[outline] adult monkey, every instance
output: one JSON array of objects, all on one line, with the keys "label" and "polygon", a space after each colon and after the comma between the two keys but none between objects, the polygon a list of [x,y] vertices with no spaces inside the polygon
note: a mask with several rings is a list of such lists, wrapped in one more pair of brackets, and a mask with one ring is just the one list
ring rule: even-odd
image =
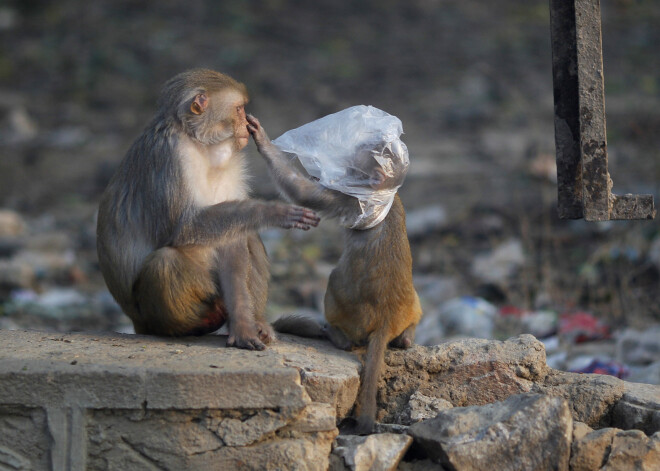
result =
[{"label": "adult monkey", "polygon": [[249,138],[244,107],[248,100],[246,87],[228,76],[211,70],[195,69],[176,75],[166,83],[161,94],[157,114],[129,150],[102,196],[98,213],[97,246],[100,267],[110,292],[133,322],[136,333],[177,336],[210,333],[228,322],[229,331],[228,346],[261,350],[275,335],[264,318],[269,278],[269,267],[264,247],[256,230],[274,226],[306,230],[318,224],[320,218],[311,210],[280,202],[267,202],[249,199],[244,160],[241,150],[247,145]]}]

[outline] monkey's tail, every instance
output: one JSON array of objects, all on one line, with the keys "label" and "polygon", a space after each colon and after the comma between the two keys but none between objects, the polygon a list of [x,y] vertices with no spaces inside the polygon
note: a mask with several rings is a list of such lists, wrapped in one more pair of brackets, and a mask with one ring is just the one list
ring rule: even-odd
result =
[{"label": "monkey's tail", "polygon": [[358,395],[357,432],[362,434],[371,433],[375,421],[377,409],[377,396],[378,386],[384,361],[384,357],[388,342],[385,329],[381,332],[374,332],[369,339],[361,380],[360,389]]},{"label": "monkey's tail", "polygon": [[280,333],[286,333],[309,338],[322,338],[326,337],[322,324],[315,319],[304,315],[293,314],[280,317],[272,323],[273,328]]}]

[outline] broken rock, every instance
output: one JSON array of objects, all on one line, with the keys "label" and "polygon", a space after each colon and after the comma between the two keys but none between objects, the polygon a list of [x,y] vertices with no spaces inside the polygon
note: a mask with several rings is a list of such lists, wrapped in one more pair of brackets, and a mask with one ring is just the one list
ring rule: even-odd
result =
[{"label": "broken rock", "polygon": [[500,471],[525,469],[544,470],[568,470],[570,453],[573,421],[566,401],[562,398],[533,394],[515,395],[499,403],[461,408],[456,408],[441,412],[437,417],[411,426],[408,432],[432,460],[448,468],[463,471],[493,469]]},{"label": "broken rock", "polygon": [[420,392],[426,396],[445,400],[456,407],[486,404],[506,399],[510,396],[531,391],[535,382],[542,381],[548,372],[543,344],[530,335],[523,335],[504,341],[477,339],[462,339],[431,347],[416,346],[404,351],[389,350],[386,355],[383,377],[385,384],[379,390],[379,422],[398,423],[401,419],[401,413],[415,392]]},{"label": "broken rock", "polygon": [[366,436],[356,436],[352,435],[340,436],[336,438],[333,454],[336,459],[332,460],[332,471],[341,471],[345,470],[356,471],[391,471],[396,469],[403,456],[413,442],[412,438],[407,435],[386,433]]},{"label": "broken rock", "polygon": [[572,446],[572,454],[570,462],[570,471],[591,471],[595,470],[610,471],[619,470],[623,471],[630,470],[650,471],[660,469],[660,434],[656,433],[650,438],[638,430],[623,431],[615,428],[606,428],[591,432],[583,437],[575,440]]}]

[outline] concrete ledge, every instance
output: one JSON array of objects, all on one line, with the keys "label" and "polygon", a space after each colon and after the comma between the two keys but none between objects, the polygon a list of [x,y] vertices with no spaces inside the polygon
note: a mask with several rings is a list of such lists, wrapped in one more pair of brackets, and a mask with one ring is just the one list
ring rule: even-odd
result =
[{"label": "concrete ledge", "polygon": [[[0,470],[134,470],[151,469],[179,471],[206,469],[327,470],[338,419],[350,413],[358,391],[361,349],[350,354],[336,349],[328,342],[283,336],[262,353],[225,348],[224,336],[178,339],[116,334],[57,334],[29,331],[0,331]],[[501,410],[503,402],[522,394],[563,403],[570,420],[605,431],[622,439],[621,451],[643,434],[640,455],[649,463],[656,459],[660,435],[660,387],[630,383],[609,376],[567,373],[548,368],[543,344],[528,334],[504,340],[454,339],[433,347],[415,346],[408,350],[388,350],[378,395],[378,420],[387,430],[400,432],[422,419],[430,422],[449,409],[458,424],[478,411]],[[519,439],[502,442],[512,454],[531,438],[525,431],[535,419],[516,406],[513,432]],[[461,441],[460,456],[473,459],[476,452]],[[358,445],[366,451],[386,437],[380,437]],[[354,453],[344,450],[339,458],[348,467]],[[545,433],[558,425],[555,419],[544,419],[549,430],[530,429]],[[585,442],[576,452],[597,449]],[[498,452],[484,459],[492,463]],[[556,445],[565,451],[564,441]],[[547,469],[560,469],[551,463]]]},{"label": "concrete ledge", "polygon": [[332,441],[336,435],[336,415],[346,415],[354,401],[359,383],[359,363],[355,356],[335,349],[323,342],[301,339],[278,340],[266,352],[252,352],[225,348],[225,337],[217,336],[178,339],[116,334],[58,334],[30,331],[0,331],[0,469],[163,469],[172,470],[229,468],[250,469],[326,469]]}]

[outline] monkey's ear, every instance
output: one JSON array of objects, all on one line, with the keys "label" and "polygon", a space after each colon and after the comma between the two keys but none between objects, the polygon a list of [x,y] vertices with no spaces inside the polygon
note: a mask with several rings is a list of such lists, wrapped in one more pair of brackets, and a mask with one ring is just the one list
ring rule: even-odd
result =
[{"label": "monkey's ear", "polygon": [[201,114],[205,111],[208,106],[208,97],[204,94],[197,94],[191,104],[190,109],[193,113],[197,115]]}]

